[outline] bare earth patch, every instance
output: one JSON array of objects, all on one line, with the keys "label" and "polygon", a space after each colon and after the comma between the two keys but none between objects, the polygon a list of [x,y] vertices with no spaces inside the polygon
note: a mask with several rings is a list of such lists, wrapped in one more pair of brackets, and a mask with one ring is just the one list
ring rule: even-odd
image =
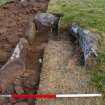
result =
[{"label": "bare earth patch", "polygon": [[[90,86],[89,84],[89,80],[90,78],[87,71],[80,69],[77,65],[73,65],[76,66],[75,69],[70,69],[70,60],[72,57],[73,49],[72,42],[69,40],[65,40],[63,37],[62,39],[58,41],[52,40],[51,39],[48,43],[47,49],[46,47],[45,51],[43,65],[43,66],[40,78],[41,78],[40,82],[39,89],[38,93],[48,93],[69,94],[76,93],[74,94],[83,93],[97,93],[97,90]],[[48,100],[39,100],[41,99],[36,100],[36,105],[85,105],[98,105],[98,98],[72,98],[74,99],[68,98],[62,98],[64,99]],[[68,35],[66,39],[69,39]],[[78,59],[78,57],[75,57],[75,59]]]}]

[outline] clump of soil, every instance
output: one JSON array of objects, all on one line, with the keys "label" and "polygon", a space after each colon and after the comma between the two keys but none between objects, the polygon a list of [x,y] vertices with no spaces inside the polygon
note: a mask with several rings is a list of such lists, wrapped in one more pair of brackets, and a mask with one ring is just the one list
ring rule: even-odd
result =
[{"label": "clump of soil", "polygon": [[22,6],[18,3],[14,1],[15,2],[8,2],[8,3],[1,6],[0,9],[0,66],[1,68],[3,64],[5,64],[8,59],[11,55],[12,52],[16,45],[19,40],[19,38],[24,37],[25,37],[25,32],[27,28],[28,23],[30,18],[31,17],[38,11],[46,11],[48,5],[48,1],[46,0],[44,0],[44,2],[42,1],[36,2],[32,5],[25,7],[20,7]]}]

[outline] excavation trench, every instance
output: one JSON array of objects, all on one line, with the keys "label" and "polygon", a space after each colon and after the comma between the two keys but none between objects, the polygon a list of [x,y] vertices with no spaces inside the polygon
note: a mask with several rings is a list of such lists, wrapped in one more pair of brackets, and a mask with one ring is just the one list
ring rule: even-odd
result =
[{"label": "excavation trench", "polygon": [[[40,0],[40,1],[33,3],[33,5],[29,5],[27,8],[23,7],[22,7],[16,2],[15,1],[9,2],[5,4],[0,7],[0,63],[1,71],[4,70],[4,72],[0,73],[1,77],[0,75],[1,82],[0,85],[0,90],[2,94],[8,94],[15,93],[19,94],[28,93],[36,93],[38,86],[41,67],[42,65],[40,60],[43,58],[43,53],[44,47],[45,47],[48,40],[47,34],[46,31],[38,34],[33,45],[26,45],[25,50],[26,53],[23,53],[24,57],[22,59],[14,61],[15,62],[9,62],[9,64],[7,67],[7,63],[9,59],[13,53],[16,46],[19,42],[20,38],[26,38],[25,34],[28,33],[29,29],[28,30],[28,25],[30,22],[30,18],[31,18],[38,12],[36,11],[41,11],[45,12],[47,8],[48,4],[48,1],[45,0],[44,2]],[[34,99],[17,99],[17,100],[9,98],[0,98],[0,105],[16,104],[17,103],[25,102],[30,105],[32,105],[35,103]]]},{"label": "excavation trench", "polygon": [[[81,49],[80,49],[78,44],[70,34],[66,31],[59,33],[58,37],[53,34],[48,32],[50,30],[48,30],[41,32],[37,33],[34,43],[31,45],[27,45],[27,46],[25,50],[26,51],[25,56],[25,68],[26,66],[25,72],[21,71],[23,72],[21,76],[17,76],[12,82],[6,89],[3,93],[4,94],[9,94],[14,93],[21,94],[25,93],[30,94],[39,93],[43,94],[44,93],[62,93],[67,94],[76,93],[97,93],[97,90],[89,84],[90,78],[88,71],[84,70],[84,68],[80,66],[80,61]],[[17,4],[13,2],[10,3],[5,5],[0,8],[1,13],[0,14],[0,28],[1,26],[0,33],[1,37],[0,38],[0,63],[1,67],[5,64],[7,60],[11,55],[12,54],[15,47],[21,37],[25,37],[25,32],[27,32],[27,25],[29,22],[30,17],[38,11],[46,11],[48,3],[49,2],[40,2],[35,3],[35,6],[30,7],[26,8],[22,8]],[[82,105],[94,105],[99,105],[99,99],[95,98],[88,98],[78,99],[80,98],[68,99],[70,98],[65,99],[43,100],[39,99],[33,100],[35,99],[13,99],[9,98],[9,99],[5,98],[7,99],[1,99],[1,104],[9,105],[7,104],[14,105],[17,103],[25,102],[29,105]],[[23,65],[19,62],[16,62],[16,65]],[[12,69],[17,70],[17,66]],[[13,66],[13,65],[9,68],[10,71]],[[12,77],[13,76],[9,76],[9,78]],[[44,27],[40,27],[38,28],[42,28]],[[43,63],[42,61],[43,58]]]},{"label": "excavation trench", "polygon": [[[26,53],[22,52],[24,56],[22,56],[18,59],[20,60],[9,61],[5,66],[7,67],[3,67],[3,68],[0,75],[1,75],[0,80],[1,80],[0,83],[1,83],[0,86],[2,86],[2,94],[9,94],[13,93],[22,94],[36,94],[38,89],[40,77],[40,74],[42,66],[42,62],[43,58],[44,50],[46,48],[48,41],[48,33],[46,30],[45,32],[41,32],[37,33],[35,40],[35,42],[31,45],[27,44],[25,48],[25,52]],[[6,104],[9,103],[13,104],[24,101],[31,105],[35,104],[35,99],[17,99],[12,102],[11,99],[1,99],[1,103],[2,102]],[[4,75],[8,78],[4,78],[3,76]],[[25,70],[23,70],[24,68],[25,66]],[[12,73],[11,75],[9,74]],[[16,76],[15,78],[14,75]],[[18,74],[16,75],[14,74]]]}]

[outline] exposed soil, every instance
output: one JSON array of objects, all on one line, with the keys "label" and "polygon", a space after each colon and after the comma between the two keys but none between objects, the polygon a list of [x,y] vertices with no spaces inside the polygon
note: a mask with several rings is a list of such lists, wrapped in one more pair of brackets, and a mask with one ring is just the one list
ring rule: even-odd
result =
[{"label": "exposed soil", "polygon": [[[1,6],[0,9],[0,67],[2,67],[7,61],[12,54],[13,51],[16,45],[21,37],[26,37],[25,34],[27,33],[28,25],[30,21],[30,17],[31,18],[39,11],[46,11],[47,9],[48,4],[48,0],[38,0],[38,2],[33,3],[35,4],[30,5],[27,7],[21,7],[21,5],[16,2],[10,2]],[[38,86],[40,74],[41,66],[42,65],[39,61],[39,59],[43,57],[43,51],[46,46],[46,44],[48,40],[48,35],[46,31],[42,32],[37,33],[35,40],[35,42],[33,45],[29,45],[26,50],[26,68],[25,73],[24,73],[20,76],[12,83],[10,85],[6,90],[3,94],[8,94],[15,93],[19,94],[26,93],[36,93],[37,88]],[[0,98],[0,105],[14,105],[14,104],[18,105],[19,104],[23,105],[23,104],[25,101],[27,105],[35,105],[35,103],[34,99],[26,99],[28,100],[22,99],[16,99],[18,100],[11,98]],[[15,68],[16,70],[16,67]]]},{"label": "exposed soil", "polygon": [[[77,49],[78,53],[72,53],[76,50],[73,48],[78,48],[75,45],[74,47],[72,43],[69,39],[71,38],[66,34],[63,35],[66,37],[62,37],[59,41],[54,40],[50,40],[46,49],[45,50],[45,51],[42,70],[40,78],[39,90],[38,93],[47,93],[64,94],[70,94],[74,93],[76,94],[81,93],[79,94],[92,93],[97,93],[97,90],[89,84],[90,78],[90,77],[87,70],[86,72],[85,70],[80,68],[78,65],[80,57],[80,51]],[[36,101],[36,105],[99,105],[98,101],[100,100],[97,98],[61,98],[63,99],[47,100],[43,100],[37,99]]]},{"label": "exposed soil", "polygon": [[31,17],[38,11],[46,11],[48,3],[48,1],[46,0],[44,2],[39,0],[39,1],[34,3],[34,4],[27,7],[21,7],[21,5],[16,2],[10,2],[1,6],[0,9],[0,67],[4,64],[11,55],[11,54],[17,43],[19,39],[19,38],[24,37],[25,37],[25,32],[27,28],[28,23],[30,18]]}]

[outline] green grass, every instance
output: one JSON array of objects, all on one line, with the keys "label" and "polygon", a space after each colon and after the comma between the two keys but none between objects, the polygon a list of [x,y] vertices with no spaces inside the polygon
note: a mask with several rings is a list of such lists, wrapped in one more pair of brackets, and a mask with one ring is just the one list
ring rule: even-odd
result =
[{"label": "green grass", "polygon": [[7,2],[8,1],[10,0],[0,0],[0,5],[1,5]]},{"label": "green grass", "polygon": [[105,96],[105,54],[103,53],[99,54],[99,55],[96,60],[97,60],[97,66],[96,64],[93,68],[92,66],[91,77],[92,82]]},{"label": "green grass", "polygon": [[51,12],[59,12],[64,13],[64,17],[62,19],[62,26],[65,26],[73,22],[77,22],[78,23],[82,26],[86,27],[90,29],[94,29],[101,34],[101,40],[100,53],[97,59],[97,65],[96,65],[93,67],[92,68],[91,79],[94,85],[97,86],[98,89],[105,94],[105,0],[51,0],[49,6],[48,11]]},{"label": "green grass", "polygon": [[63,20],[63,24],[65,24],[65,25],[72,22],[76,22],[87,27],[91,27],[97,29],[99,31],[104,31],[105,33],[105,17],[104,19],[105,15],[105,0],[51,0],[50,4],[49,5],[49,11],[60,12],[64,13],[64,16],[62,20]]}]

